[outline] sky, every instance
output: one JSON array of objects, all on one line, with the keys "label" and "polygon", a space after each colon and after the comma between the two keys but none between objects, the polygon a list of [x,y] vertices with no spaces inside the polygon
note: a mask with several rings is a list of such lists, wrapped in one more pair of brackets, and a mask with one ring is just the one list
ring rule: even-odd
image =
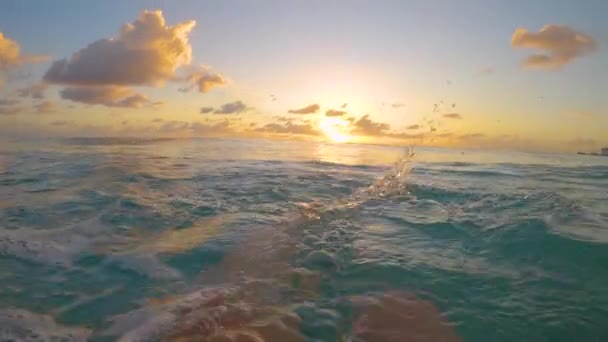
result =
[{"label": "sky", "polygon": [[547,1],[360,1],[170,1],[166,0],[100,1],[59,1],[1,0],[0,5],[0,135],[13,138],[80,136],[174,137],[217,136],[390,144],[405,144],[549,151],[595,151],[608,144],[608,87],[608,2],[602,0],[574,1],[553,0]]}]

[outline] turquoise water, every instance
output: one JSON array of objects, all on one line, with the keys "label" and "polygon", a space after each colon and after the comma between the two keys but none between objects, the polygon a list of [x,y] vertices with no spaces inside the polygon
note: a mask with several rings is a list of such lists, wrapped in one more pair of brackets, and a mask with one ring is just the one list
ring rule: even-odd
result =
[{"label": "turquoise water", "polygon": [[[109,139],[80,139],[29,144],[4,144],[0,149],[0,340],[148,341],[182,339],[199,340],[224,334],[238,340],[315,341],[392,340],[361,332],[373,329],[374,314],[386,323],[403,313],[395,340],[526,341],[608,341],[608,158],[597,157],[416,148],[414,157],[404,155],[404,148],[363,145],[239,140],[136,141]],[[375,300],[375,311],[367,304]]]}]

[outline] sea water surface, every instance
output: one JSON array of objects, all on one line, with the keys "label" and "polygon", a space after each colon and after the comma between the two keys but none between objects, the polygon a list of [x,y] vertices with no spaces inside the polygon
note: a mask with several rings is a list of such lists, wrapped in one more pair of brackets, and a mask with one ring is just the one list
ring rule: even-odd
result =
[{"label": "sea water surface", "polygon": [[608,157],[418,148],[412,157],[406,148],[368,145],[219,139],[151,140],[93,138],[0,145],[0,341],[161,341],[165,340],[270,341],[608,341]]}]

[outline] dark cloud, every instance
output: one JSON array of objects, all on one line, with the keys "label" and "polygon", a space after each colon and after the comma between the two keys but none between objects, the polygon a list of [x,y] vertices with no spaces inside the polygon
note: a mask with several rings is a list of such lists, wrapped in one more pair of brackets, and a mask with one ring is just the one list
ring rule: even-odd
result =
[{"label": "dark cloud", "polygon": [[338,110],[332,109],[326,111],[325,116],[330,117],[338,117],[346,115],[348,113],[345,111]]},{"label": "dark cloud", "polygon": [[546,25],[537,32],[530,32],[524,28],[518,28],[513,34],[511,40],[511,46],[514,48],[525,49],[534,49],[540,52],[531,55],[524,59],[522,65],[527,68],[558,69],[578,58],[580,58],[597,50],[597,44],[593,38],[581,32],[578,32],[571,28],[565,25]]},{"label": "dark cloud", "polygon": [[214,114],[236,114],[245,112],[250,109],[250,108],[245,105],[242,101],[236,101],[228,103],[227,103],[221,106],[221,107],[214,111]]},{"label": "dark cloud", "polygon": [[202,107],[200,110],[200,114],[206,114],[210,113],[214,111],[214,108],[212,107]]},{"label": "dark cloud", "polygon": [[458,113],[446,113],[442,115],[442,117],[450,119],[462,119],[462,116]]},{"label": "dark cloud", "polygon": [[312,114],[318,112],[318,111],[320,108],[321,107],[317,104],[312,104],[305,107],[288,111],[288,113],[295,114]]},{"label": "dark cloud", "polygon": [[130,89],[121,87],[69,87],[62,90],[60,94],[62,98],[71,101],[94,105],[102,105],[110,107],[115,107],[138,108],[150,103],[149,101],[145,96],[135,92]]},{"label": "dark cloud", "polygon": [[367,136],[382,136],[387,134],[390,129],[390,125],[385,123],[376,122],[370,119],[369,115],[365,115],[360,118],[352,123],[352,128],[350,132],[351,134]]}]

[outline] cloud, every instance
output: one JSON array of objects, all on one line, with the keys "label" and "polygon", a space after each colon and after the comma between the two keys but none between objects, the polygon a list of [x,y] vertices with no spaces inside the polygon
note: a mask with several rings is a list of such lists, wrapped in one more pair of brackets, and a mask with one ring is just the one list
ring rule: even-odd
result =
[{"label": "cloud", "polygon": [[410,125],[405,128],[408,130],[415,130],[420,128],[420,125],[416,124],[412,124],[414,125]]},{"label": "cloud", "polygon": [[50,125],[55,126],[65,126],[73,124],[73,122],[72,121],[62,120],[58,120],[50,123]]},{"label": "cloud", "polygon": [[21,110],[22,109],[18,107],[6,106],[0,106],[0,115],[11,115],[19,113]]},{"label": "cloud", "polygon": [[200,110],[200,114],[205,114],[210,113],[214,111],[214,108],[212,107],[202,107]]},{"label": "cloud", "polygon": [[332,109],[326,111],[325,116],[330,117],[338,117],[346,115],[348,113],[345,111],[338,110]]},{"label": "cloud", "polygon": [[390,125],[385,123],[375,122],[373,120],[369,119],[369,115],[365,115],[360,118],[352,123],[352,128],[350,132],[351,134],[369,136],[382,136],[387,134],[390,129]]},{"label": "cloud", "polygon": [[191,124],[190,128],[195,135],[206,135],[223,134],[230,133],[234,131],[232,124],[229,120],[225,120],[218,123],[205,124],[197,122]]},{"label": "cloud", "polygon": [[34,107],[38,113],[50,113],[54,112],[56,108],[55,104],[51,101],[44,101],[40,103],[34,106]]},{"label": "cloud", "polygon": [[36,99],[40,99],[44,98],[44,93],[46,89],[49,85],[43,82],[39,82],[30,86],[16,89],[16,92],[17,96],[22,97],[31,97]]},{"label": "cloud", "polygon": [[250,108],[245,105],[242,101],[235,101],[233,102],[227,103],[221,106],[221,107],[214,111],[214,114],[236,114],[240,113],[245,112],[250,109]]},{"label": "cloud", "polygon": [[316,127],[309,123],[294,123],[293,121],[289,121],[282,124],[278,123],[271,123],[259,128],[255,129],[256,132],[270,133],[283,134],[288,134],[309,135],[316,136],[321,134]]},{"label": "cloud", "polygon": [[568,142],[569,144],[579,146],[583,146],[588,147],[595,146],[599,145],[599,141],[589,138],[583,138],[579,137]]},{"label": "cloud", "polygon": [[111,87],[68,87],[59,92],[62,98],[71,101],[94,105],[102,105],[110,107],[115,107],[138,108],[144,105],[149,104],[149,100],[145,96],[135,92],[129,88],[109,86]]},{"label": "cloud", "polygon": [[134,22],[124,25],[115,37],[108,39],[101,39],[94,42],[74,54],[69,58],[59,60],[54,62],[44,76],[44,80],[51,83],[72,85],[107,86],[148,85],[156,86],[162,84],[173,77],[177,68],[190,63],[192,56],[192,49],[188,39],[189,34],[196,24],[192,19],[172,26],[167,25],[161,11],[144,11]]},{"label": "cloud", "polygon": [[405,106],[405,104],[401,103],[394,103],[390,106],[393,108],[400,108]]},{"label": "cloud", "polygon": [[312,104],[305,107],[288,111],[288,113],[295,114],[312,114],[318,112],[318,111],[320,108],[321,107],[317,104]]},{"label": "cloud", "polygon": [[566,111],[561,113],[562,116],[573,119],[579,119],[584,120],[593,119],[595,115],[591,112],[587,111]]},{"label": "cloud", "polygon": [[446,113],[442,115],[442,117],[450,119],[462,119],[462,116],[458,113]]},{"label": "cloud", "polygon": [[524,28],[520,28],[516,29],[511,38],[511,47],[521,49],[534,49],[540,52],[528,56],[521,64],[527,68],[558,69],[578,58],[580,58],[593,52],[597,49],[597,44],[593,38],[564,25],[546,25],[537,32],[530,32]]},{"label": "cloud", "polygon": [[202,66],[198,68],[189,68],[188,74],[182,79],[191,85],[178,90],[182,92],[187,92],[193,89],[193,88],[197,88],[200,93],[206,93],[215,87],[228,85],[230,82],[226,77],[221,74],[211,71],[207,66]]},{"label": "cloud", "polygon": [[494,67],[490,66],[486,66],[478,70],[476,73],[477,76],[488,75],[492,74],[496,72],[496,70]]},{"label": "cloud", "polygon": [[464,134],[457,137],[459,138],[457,139],[466,141],[467,140],[475,140],[483,138],[487,137],[486,136],[486,135],[482,133],[472,133],[470,134]]},{"label": "cloud", "polygon": [[0,106],[11,106],[15,105],[19,103],[19,101],[14,99],[0,99]]},{"label": "cloud", "polygon": [[45,61],[49,59],[49,56],[33,55],[22,55],[20,49],[20,45],[15,41],[7,37],[0,31],[0,71],[7,70],[14,67],[18,67],[26,63],[35,63]]},{"label": "cloud", "polygon": [[156,118],[152,120],[152,122],[157,123],[165,121],[161,118]]}]

